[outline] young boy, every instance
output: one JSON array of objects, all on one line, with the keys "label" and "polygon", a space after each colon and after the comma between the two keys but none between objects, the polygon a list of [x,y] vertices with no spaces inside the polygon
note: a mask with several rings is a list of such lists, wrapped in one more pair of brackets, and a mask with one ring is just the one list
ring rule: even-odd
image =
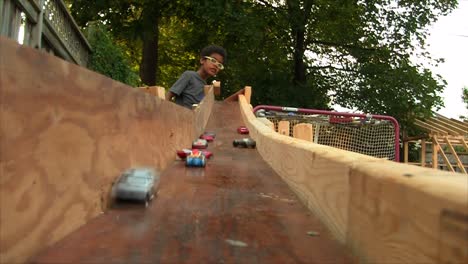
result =
[{"label": "young boy", "polygon": [[204,85],[206,85],[206,80],[210,77],[215,76],[219,71],[224,69],[223,63],[226,59],[227,54],[224,48],[215,45],[211,45],[202,49],[200,53],[200,68],[196,71],[185,71],[173,85],[166,94],[166,100],[171,100],[175,96],[175,103],[188,108],[191,109],[193,104],[198,104],[204,97]]}]

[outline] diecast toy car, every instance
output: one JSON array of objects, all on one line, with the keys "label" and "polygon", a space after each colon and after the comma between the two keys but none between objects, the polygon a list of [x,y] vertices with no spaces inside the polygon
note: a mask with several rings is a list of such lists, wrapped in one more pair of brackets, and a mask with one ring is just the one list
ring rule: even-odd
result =
[{"label": "diecast toy car", "polygon": [[191,149],[183,149],[181,150],[177,150],[177,152],[176,152],[178,157],[181,159],[185,159],[187,156],[188,155],[191,153]]},{"label": "diecast toy car", "polygon": [[195,139],[197,140],[193,141],[192,146],[193,149],[203,149],[207,148],[208,143],[207,140],[203,139]]},{"label": "diecast toy car", "polygon": [[132,200],[141,201],[145,203],[146,208],[149,204],[149,203],[154,197],[156,193],[159,186],[160,176],[154,169],[146,167],[141,167],[139,168],[132,168],[127,170],[121,174],[115,185],[115,198],[119,200]]},{"label": "diecast toy car", "polygon": [[216,136],[217,135],[213,132],[204,132],[203,135],[211,136],[211,137],[215,138]]},{"label": "diecast toy car", "polygon": [[[195,149],[182,149],[177,151],[177,154],[180,159],[186,159],[186,158],[193,150],[197,150]],[[212,157],[213,153],[209,151],[205,150],[198,150],[201,151],[204,156],[208,159]]]},{"label": "diecast toy car", "polygon": [[244,126],[241,126],[237,128],[237,132],[240,134],[249,134],[249,132],[248,128]]},{"label": "diecast toy car", "polygon": [[204,139],[208,141],[209,142],[213,141],[215,139],[216,135],[214,132],[204,132],[200,137],[200,139]]},{"label": "diecast toy car", "polygon": [[186,166],[191,167],[205,167],[206,163],[205,155],[200,151],[196,149],[195,149],[187,156],[186,161]]},{"label": "diecast toy car", "polygon": [[233,146],[235,147],[254,148],[256,147],[256,143],[253,139],[249,138],[245,138],[241,139],[237,139],[233,141]]}]

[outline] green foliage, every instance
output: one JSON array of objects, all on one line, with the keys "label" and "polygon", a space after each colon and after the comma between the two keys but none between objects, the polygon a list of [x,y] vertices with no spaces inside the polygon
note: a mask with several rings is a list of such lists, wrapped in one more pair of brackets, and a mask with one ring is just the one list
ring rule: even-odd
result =
[{"label": "green foliage", "polygon": [[104,25],[99,23],[93,23],[88,26],[86,30],[87,38],[93,48],[93,51],[90,57],[88,68],[107,76],[113,79],[127,84],[131,86],[139,86],[140,82],[137,74],[130,66],[124,49],[116,44]]},{"label": "green foliage", "polygon": [[[466,106],[467,111],[468,113],[468,87],[464,87],[462,91],[462,99]],[[468,116],[462,116],[464,115],[460,116],[460,119],[467,121],[468,121]]]},{"label": "green foliage", "polygon": [[416,118],[428,117],[432,111],[444,106],[440,96],[446,85],[445,81],[420,64],[414,62],[412,58],[417,57],[436,66],[443,60],[431,57],[426,49],[427,28],[440,17],[447,14],[457,6],[457,0],[434,0],[430,1],[410,0],[397,1],[389,0],[368,0],[364,1],[346,0],[248,0],[239,1],[219,0],[201,0],[197,1],[179,0],[154,1],[150,0],[98,0],[93,2],[86,0],[71,0],[73,13],[80,25],[86,25],[87,21],[100,20],[110,25],[112,36],[130,55],[132,65],[138,65],[146,55],[143,51],[144,33],[157,34],[157,55],[149,58],[156,61],[157,84],[169,88],[184,70],[199,68],[198,53],[201,48],[209,44],[219,44],[228,50],[227,68],[215,78],[222,81],[222,97],[228,96],[247,85],[253,86],[252,103],[324,109],[333,104],[337,104],[369,113],[395,116],[406,131],[412,131],[412,121]]}]

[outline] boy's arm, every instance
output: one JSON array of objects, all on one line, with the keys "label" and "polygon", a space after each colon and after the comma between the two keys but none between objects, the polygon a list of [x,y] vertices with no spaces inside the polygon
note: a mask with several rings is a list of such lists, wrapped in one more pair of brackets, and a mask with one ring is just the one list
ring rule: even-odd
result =
[{"label": "boy's arm", "polygon": [[173,97],[178,96],[181,94],[186,87],[188,83],[190,78],[188,74],[188,72],[184,72],[179,78],[168,91],[166,94],[166,100],[172,101]]},{"label": "boy's arm", "polygon": [[174,92],[169,91],[167,92],[165,98],[166,96],[166,100],[171,101],[172,101],[173,97],[177,95],[173,93]]}]

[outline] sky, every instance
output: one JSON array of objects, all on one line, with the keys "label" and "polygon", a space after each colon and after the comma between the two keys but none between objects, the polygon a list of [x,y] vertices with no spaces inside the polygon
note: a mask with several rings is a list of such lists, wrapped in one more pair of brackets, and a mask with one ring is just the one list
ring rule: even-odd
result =
[{"label": "sky", "polygon": [[436,112],[447,117],[459,119],[460,115],[468,116],[468,111],[462,99],[462,87],[468,87],[468,0],[459,0],[458,7],[447,16],[439,18],[430,30],[431,34],[427,40],[429,44],[428,51],[435,57],[440,57],[445,58],[445,62],[436,68],[430,68],[433,72],[441,75],[448,83],[446,88],[441,96],[444,98],[445,107]]},{"label": "sky", "polygon": [[[460,120],[460,115],[468,116],[468,112],[462,98],[462,91],[463,87],[468,87],[468,0],[459,0],[458,7],[448,15],[440,18],[435,24],[430,27],[430,34],[427,40],[429,45],[427,49],[431,54],[433,58],[444,58],[445,62],[441,64],[436,68],[430,68],[434,74],[440,74],[448,83],[444,91],[441,95],[445,106],[436,112],[447,117]],[[355,111],[336,105],[332,106],[336,111],[349,112]]]}]

